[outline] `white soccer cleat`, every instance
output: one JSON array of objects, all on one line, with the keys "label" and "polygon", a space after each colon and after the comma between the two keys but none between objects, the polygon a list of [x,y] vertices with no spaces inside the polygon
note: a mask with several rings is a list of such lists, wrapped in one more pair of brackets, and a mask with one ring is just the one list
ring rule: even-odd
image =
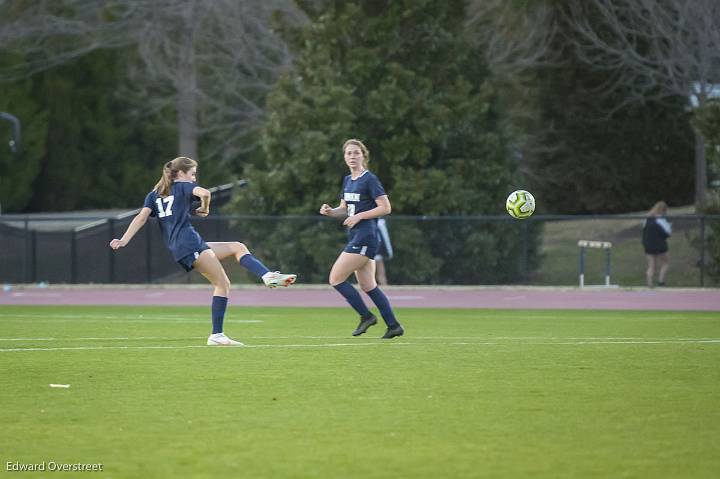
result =
[{"label": "white soccer cleat", "polygon": [[217,334],[212,334],[208,337],[207,344],[209,346],[244,346],[244,344],[240,342],[234,340],[228,337],[223,333],[215,333]]},{"label": "white soccer cleat", "polygon": [[287,287],[296,282],[297,275],[293,274],[284,274],[277,271],[275,272],[269,272],[265,274],[262,278],[265,285],[270,288],[275,288],[279,286]]}]

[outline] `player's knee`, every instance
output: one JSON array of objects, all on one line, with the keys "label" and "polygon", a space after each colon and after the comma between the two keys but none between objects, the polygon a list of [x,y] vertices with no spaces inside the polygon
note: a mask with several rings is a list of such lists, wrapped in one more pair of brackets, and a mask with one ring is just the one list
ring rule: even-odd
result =
[{"label": "player's knee", "polygon": [[249,253],[249,251],[245,244],[240,242],[234,242],[233,246],[236,253],[240,256],[242,256],[248,253]]},{"label": "player's knee", "polygon": [[328,278],[328,284],[333,287],[343,282],[344,280],[338,276],[338,275],[331,272]]},{"label": "player's knee", "polygon": [[367,292],[371,291],[377,287],[377,283],[374,281],[361,281],[360,280],[359,285],[362,290],[367,293]]},{"label": "player's knee", "polygon": [[215,282],[214,280],[214,287],[218,289],[227,291],[229,292],[231,285],[231,284],[230,280],[226,277],[222,278],[218,278]]}]

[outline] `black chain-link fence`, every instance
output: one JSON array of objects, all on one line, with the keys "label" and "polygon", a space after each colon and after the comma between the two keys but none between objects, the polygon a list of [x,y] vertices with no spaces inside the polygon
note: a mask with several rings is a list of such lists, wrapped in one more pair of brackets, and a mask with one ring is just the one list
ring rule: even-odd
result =
[{"label": "black chain-link fence", "polygon": [[[385,263],[390,284],[477,284],[578,285],[580,240],[612,242],[610,283],[622,286],[644,286],[646,262],[641,243],[642,216],[535,216],[522,222],[508,217],[415,217],[392,215],[387,220],[395,255]],[[0,283],[158,283],[205,282],[195,271],[188,275],[175,263],[164,245],[155,219],[151,219],[126,248],[114,252],[108,246],[109,241],[123,234],[132,217],[86,218],[79,222],[77,217],[40,217],[4,214],[0,219]],[[242,241],[270,268],[296,273],[303,283],[324,283],[334,260],[344,246],[346,236],[339,221],[319,216],[212,216],[193,220],[196,229],[206,241]],[[720,215],[686,215],[667,217],[674,227],[670,241],[670,267],[667,278],[667,286],[697,287],[718,285],[718,245],[720,241]],[[603,284],[605,280],[605,252],[588,248],[585,255],[585,285]],[[225,261],[232,282],[251,283],[258,282],[233,261]]]}]

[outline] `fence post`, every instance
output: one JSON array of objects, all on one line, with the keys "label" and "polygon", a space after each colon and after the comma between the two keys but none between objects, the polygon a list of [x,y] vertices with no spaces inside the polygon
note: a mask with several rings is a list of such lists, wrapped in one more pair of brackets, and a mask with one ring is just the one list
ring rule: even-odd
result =
[{"label": "fence post", "polygon": [[25,240],[24,249],[24,256],[25,260],[23,262],[23,277],[24,281],[28,283],[32,282],[31,274],[31,270],[29,266],[28,266],[31,260],[31,250],[32,244],[31,233],[29,227],[29,220],[27,215],[24,220],[24,236]]},{"label": "fence post", "polygon": [[71,268],[70,283],[73,284],[77,283],[77,243],[76,245],[77,237],[77,233],[74,228],[71,232],[70,239],[71,242],[70,247],[70,254]]},{"label": "fence post", "polygon": [[605,286],[608,287],[610,286],[611,262],[611,252],[610,248],[605,249],[606,257],[606,261],[605,282]]},{"label": "fence post", "polygon": [[31,256],[30,255],[31,262],[31,283],[35,283],[37,280],[37,234],[36,230],[31,230],[31,252],[30,250]]},{"label": "fence post", "polygon": [[523,281],[527,281],[528,273],[528,256],[529,252],[528,241],[528,222],[522,222],[523,232],[523,262],[522,269]]},{"label": "fence post", "polygon": [[[111,248],[108,247],[109,254],[108,259],[109,260],[108,267],[108,282],[112,284],[115,282],[115,251]],[[114,238],[114,231],[115,219],[109,217],[108,222],[108,232],[109,230],[108,239],[108,245]]]},{"label": "fence post", "polygon": [[146,271],[147,275],[146,280],[147,284],[152,282],[152,265],[151,263],[152,259],[151,255],[152,243],[152,232],[153,228],[146,228],[146,246],[145,250],[146,262]]},{"label": "fence post", "polygon": [[704,281],[705,259],[705,215],[700,216],[700,286],[704,288]]}]

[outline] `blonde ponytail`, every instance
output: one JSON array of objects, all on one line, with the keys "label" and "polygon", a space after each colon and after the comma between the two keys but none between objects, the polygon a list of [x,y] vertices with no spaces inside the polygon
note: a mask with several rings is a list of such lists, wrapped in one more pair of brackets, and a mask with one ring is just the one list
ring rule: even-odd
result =
[{"label": "blonde ponytail", "polygon": [[163,167],[163,173],[159,180],[153,189],[160,197],[164,198],[168,196],[173,182],[177,176],[178,171],[182,171],[186,173],[194,167],[197,167],[197,162],[191,158],[185,157],[178,157],[173,160],[167,162]]}]

